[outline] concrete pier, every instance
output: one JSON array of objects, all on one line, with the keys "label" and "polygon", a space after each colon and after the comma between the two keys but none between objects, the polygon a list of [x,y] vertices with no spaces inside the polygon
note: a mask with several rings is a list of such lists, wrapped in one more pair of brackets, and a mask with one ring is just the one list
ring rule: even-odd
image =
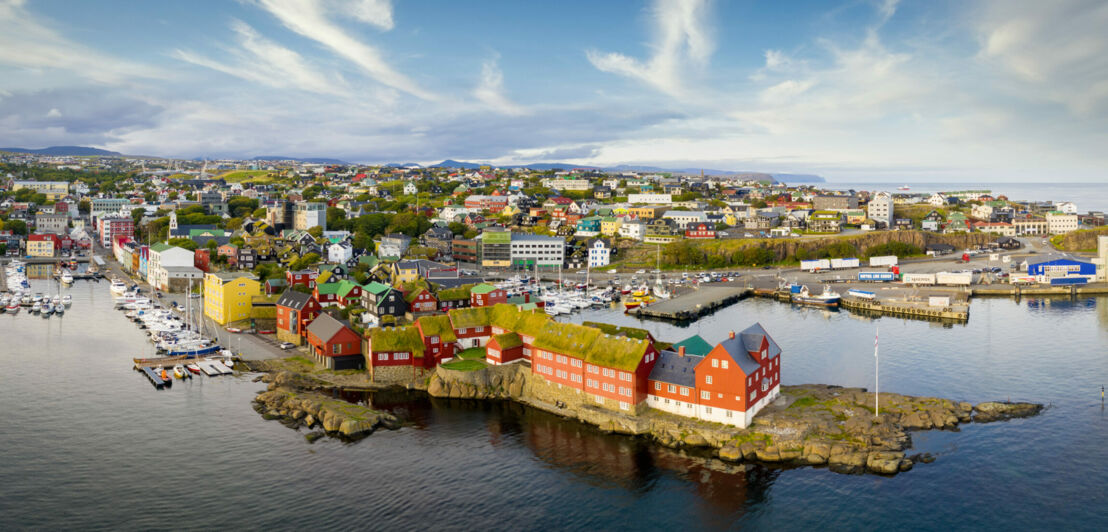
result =
[{"label": "concrete pier", "polygon": [[721,285],[717,286],[702,286],[691,292],[666,300],[659,301],[652,304],[631,310],[628,314],[645,317],[679,321],[692,320],[696,319],[703,315],[732,304],[753,293],[751,288],[744,286],[734,286]]}]

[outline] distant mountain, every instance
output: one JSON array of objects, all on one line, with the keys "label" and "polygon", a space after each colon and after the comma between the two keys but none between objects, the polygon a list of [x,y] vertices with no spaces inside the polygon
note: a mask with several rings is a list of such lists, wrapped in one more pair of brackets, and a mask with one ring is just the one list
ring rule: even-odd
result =
[{"label": "distant mountain", "polygon": [[[823,178],[817,175],[801,174],[773,174],[757,172],[711,169],[707,168],[668,168],[638,165],[622,165],[603,167],[566,163],[535,163],[528,164],[498,167],[513,169],[523,168],[542,171],[553,170],[592,169],[610,172],[647,172],[698,175],[734,176],[745,179],[775,182],[804,183],[816,183],[825,182]],[[477,169],[484,165],[478,163],[446,160],[430,167],[473,169]]]},{"label": "distant mountain", "polygon": [[827,182],[821,176],[809,174],[771,174],[778,181],[786,183],[822,183]]},{"label": "distant mountain", "polygon": [[89,147],[75,146],[53,146],[41,149],[13,148],[0,148],[0,151],[7,152],[54,156],[118,156],[123,155],[118,152]]},{"label": "distant mountain", "polygon": [[316,164],[349,165],[350,163],[337,159],[327,158],[304,158],[285,156],[274,156],[268,155],[255,157],[251,160],[260,161],[295,161],[303,163]]}]

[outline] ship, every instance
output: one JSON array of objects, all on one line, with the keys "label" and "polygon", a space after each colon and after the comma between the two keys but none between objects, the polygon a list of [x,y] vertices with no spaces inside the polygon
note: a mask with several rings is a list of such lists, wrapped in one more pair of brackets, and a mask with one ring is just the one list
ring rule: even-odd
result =
[{"label": "ship", "polygon": [[902,191],[906,191],[910,190],[910,187],[908,185],[905,185],[898,187],[898,190]]},{"label": "ship", "polygon": [[838,307],[841,300],[841,296],[826,286],[821,294],[817,295],[810,294],[807,286],[797,285],[792,285],[790,288],[792,302],[805,305],[825,307]]}]

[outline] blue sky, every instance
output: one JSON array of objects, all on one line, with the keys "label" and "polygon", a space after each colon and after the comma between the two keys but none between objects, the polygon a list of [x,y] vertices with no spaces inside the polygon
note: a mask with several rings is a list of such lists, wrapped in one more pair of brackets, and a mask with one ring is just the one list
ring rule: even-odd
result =
[{"label": "blue sky", "polygon": [[0,145],[28,147],[68,144],[97,146],[132,154],[192,157],[327,156],[358,162],[431,162],[451,158],[506,164],[549,161],[608,165],[631,164],[819,174],[840,180],[1019,180],[1108,181],[1108,31],[1108,3],[1084,0],[765,2],[693,0],[574,2],[363,0],[116,1],[0,0]]}]

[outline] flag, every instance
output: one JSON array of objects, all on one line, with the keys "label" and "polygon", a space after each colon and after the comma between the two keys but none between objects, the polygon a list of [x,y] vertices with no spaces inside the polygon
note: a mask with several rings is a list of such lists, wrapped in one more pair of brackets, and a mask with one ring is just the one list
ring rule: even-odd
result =
[{"label": "flag", "polygon": [[879,329],[875,334],[875,357],[877,357],[877,353],[879,340]]}]

